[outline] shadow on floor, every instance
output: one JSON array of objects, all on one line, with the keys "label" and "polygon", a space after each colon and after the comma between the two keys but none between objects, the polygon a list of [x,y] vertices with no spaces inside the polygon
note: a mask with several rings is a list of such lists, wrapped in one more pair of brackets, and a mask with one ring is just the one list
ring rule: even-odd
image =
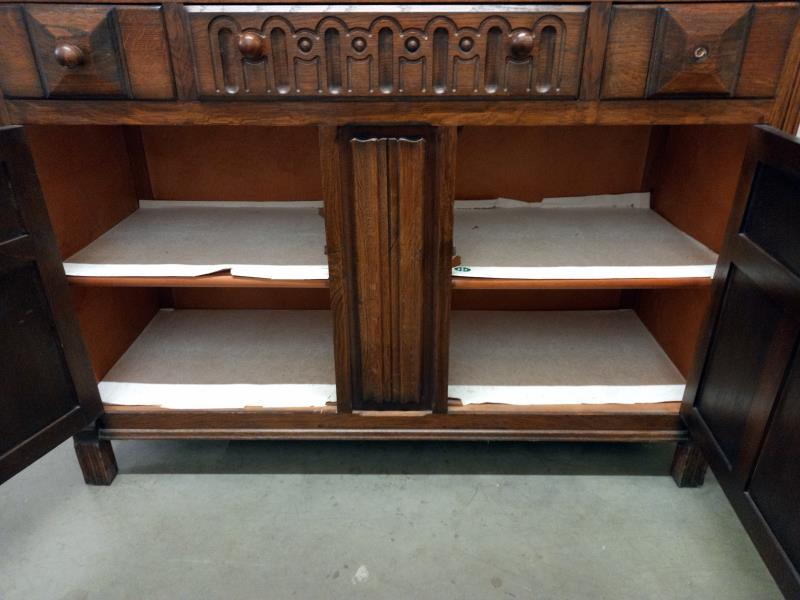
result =
[{"label": "shadow on floor", "polygon": [[655,476],[668,475],[675,444],[663,443],[640,444],[632,443],[411,442],[268,441],[122,441],[113,443],[121,473],[136,474],[184,473],[201,474],[233,473],[238,474],[446,474],[566,475],[616,475]]}]

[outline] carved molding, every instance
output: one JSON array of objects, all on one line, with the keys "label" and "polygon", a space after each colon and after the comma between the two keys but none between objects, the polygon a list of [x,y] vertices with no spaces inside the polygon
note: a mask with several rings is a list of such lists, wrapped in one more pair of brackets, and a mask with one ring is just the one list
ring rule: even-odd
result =
[{"label": "carved molding", "polygon": [[404,15],[368,17],[362,15],[312,16],[247,14],[193,15],[193,27],[200,79],[209,74],[213,82],[204,81],[203,92],[214,96],[251,97],[322,96],[344,97],[383,96],[575,96],[584,35],[585,12],[570,12],[562,16],[549,13],[515,15],[468,15],[472,25],[460,25],[449,16],[426,16],[413,20],[421,26],[403,25]]}]

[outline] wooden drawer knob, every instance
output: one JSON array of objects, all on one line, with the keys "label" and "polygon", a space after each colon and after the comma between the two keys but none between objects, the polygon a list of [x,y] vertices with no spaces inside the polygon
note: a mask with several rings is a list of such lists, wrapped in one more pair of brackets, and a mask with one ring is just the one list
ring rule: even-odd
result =
[{"label": "wooden drawer knob", "polygon": [[54,53],[57,62],[62,66],[68,68],[74,68],[79,66],[84,63],[85,58],[84,53],[79,47],[73,44],[61,44],[55,48]]},{"label": "wooden drawer knob", "polygon": [[531,32],[521,31],[514,34],[511,41],[511,52],[514,58],[524,58],[532,52],[534,40]]},{"label": "wooden drawer knob", "polygon": [[260,60],[264,56],[263,43],[263,39],[259,32],[253,31],[245,31],[240,34],[238,40],[238,48],[241,54],[246,58],[252,60]]}]

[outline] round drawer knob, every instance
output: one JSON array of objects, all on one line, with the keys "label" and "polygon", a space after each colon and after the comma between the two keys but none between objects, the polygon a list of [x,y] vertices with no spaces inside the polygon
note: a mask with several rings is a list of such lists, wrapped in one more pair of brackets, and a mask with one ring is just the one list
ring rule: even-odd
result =
[{"label": "round drawer knob", "polygon": [[468,37],[465,37],[460,40],[459,45],[460,49],[464,52],[469,52],[474,46],[474,42],[472,38]]},{"label": "round drawer knob", "polygon": [[420,45],[419,39],[415,37],[409,37],[405,42],[405,46],[408,52],[414,53],[419,49]]},{"label": "round drawer knob", "polygon": [[57,62],[62,66],[68,68],[74,68],[79,66],[84,63],[85,57],[83,51],[78,46],[71,44],[63,44],[55,47],[54,54]]},{"label": "round drawer knob", "polygon": [[263,56],[263,40],[260,34],[255,31],[244,31],[239,36],[237,45],[240,52],[246,59],[255,60],[260,60]]},{"label": "round drawer knob", "polygon": [[523,58],[527,56],[532,52],[534,40],[532,34],[526,31],[521,31],[516,33],[512,36],[511,47],[511,53],[516,58]]}]

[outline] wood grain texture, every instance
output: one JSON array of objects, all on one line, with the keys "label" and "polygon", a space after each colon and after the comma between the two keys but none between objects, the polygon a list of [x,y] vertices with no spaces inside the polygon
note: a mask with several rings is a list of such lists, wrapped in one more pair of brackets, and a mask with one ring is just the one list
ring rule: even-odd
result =
[{"label": "wood grain texture", "polygon": [[631,6],[617,4],[613,10],[601,94],[603,98],[619,98],[662,97],[672,95],[725,95],[743,98],[772,98],[778,91],[777,85],[783,71],[789,43],[797,21],[797,3],[733,3],[728,5],[698,4],[649,5]]},{"label": "wood grain texture", "polygon": [[671,468],[671,474],[676,484],[682,488],[687,487],[691,488],[703,486],[708,465],[698,445],[690,441],[678,443]]},{"label": "wood grain texture", "polygon": [[92,426],[73,436],[74,447],[85,483],[91,485],[111,485],[118,472],[118,468],[111,444],[108,440],[100,440],[97,426]]},{"label": "wood grain texture", "polygon": [[176,96],[180,100],[194,100],[197,96],[197,87],[193,62],[189,25],[184,6],[175,2],[165,2],[163,6],[163,13],[170,56],[174,75]]},{"label": "wood grain texture", "polygon": [[[130,94],[129,82],[127,77],[124,54],[120,47],[117,24],[113,7],[94,7],[40,5],[25,7],[27,23],[39,73],[46,96],[52,98],[91,96],[113,98],[127,98]],[[65,45],[76,49],[81,55],[75,66],[69,67],[59,63],[56,50]]]},{"label": "wood grain texture", "polygon": [[599,98],[611,19],[612,9],[612,2],[596,2],[591,6],[587,28],[586,46],[582,71],[580,94],[581,100],[591,100]]},{"label": "wood grain texture", "polygon": [[102,439],[283,439],[376,440],[483,440],[641,441],[652,442],[684,440],[686,434],[678,415],[678,402],[654,405],[611,405],[600,407],[515,407],[513,411],[500,407],[455,407],[446,415],[418,412],[407,413],[359,412],[349,414],[296,410],[177,411],[153,407],[107,406],[100,435]]},{"label": "wood grain texture", "polygon": [[[780,235],[768,241],[768,251],[748,238],[760,220],[767,220],[778,233],[786,216],[781,207],[790,207],[794,214],[800,181],[800,147],[795,138],[773,129],[759,128],[753,132],[715,277],[711,311],[700,340],[696,360],[689,375],[681,413],[696,440],[701,447],[725,493],[784,594],[791,598],[800,594],[796,549],[784,534],[798,525],[797,514],[776,517],[774,507],[792,503],[796,487],[772,486],[781,476],[774,463],[774,449],[764,445],[767,439],[778,437],[784,465],[792,459],[785,453],[791,448],[782,417],[792,419],[793,407],[786,412],[777,411],[778,406],[796,406],[797,347],[800,342],[800,276],[776,258],[779,249],[792,252],[792,241]],[[761,480],[751,489],[760,464],[761,474],[772,469],[771,482]]]},{"label": "wood grain texture", "polygon": [[72,310],[54,234],[50,226],[31,154],[21,127],[0,128],[0,280],[0,326],[4,358],[0,373],[0,403],[4,417],[0,422],[0,483],[12,476],[100,415],[103,410],[76,319]]},{"label": "wood grain texture", "polygon": [[775,106],[771,100],[708,100],[704,99],[650,100],[618,102],[584,102],[551,100],[547,102],[463,100],[421,100],[413,101],[372,99],[362,102],[331,99],[294,102],[273,100],[268,102],[189,102],[61,101],[57,103],[39,100],[10,99],[7,103],[12,122],[22,124],[185,125],[189,124],[220,125],[344,125],[351,123],[375,124],[421,122],[437,126],[484,125],[546,125],[750,124],[766,122]]},{"label": "wood grain texture", "polygon": [[285,309],[306,310],[322,310],[330,308],[331,302],[328,290],[321,288],[268,288],[264,289],[254,288],[182,287],[184,288],[166,288],[170,295],[170,306],[177,309],[266,309],[281,310]]},{"label": "wood grain texture", "polygon": [[[732,96],[737,82],[749,32],[752,8],[752,4],[736,3],[723,6],[684,5],[659,7],[647,86],[647,97],[658,97],[680,95],[709,95]],[[782,54],[786,49],[769,47],[762,50],[762,55]]]},{"label": "wood grain texture", "polygon": [[124,53],[131,96],[138,99],[154,99],[163,100],[175,98],[175,88],[162,11],[157,5],[150,7],[116,7],[115,14],[118,24],[121,47]]},{"label": "wood grain texture", "polygon": [[451,215],[455,148],[454,132],[446,133],[446,139],[439,138],[431,128],[413,127],[409,128],[344,128],[321,133],[322,151],[331,143],[337,147],[325,153],[336,158],[324,178],[327,186],[325,200],[332,307],[338,331],[343,324],[350,328],[335,335],[337,352],[346,352],[349,357],[338,364],[350,368],[347,380],[352,387],[352,407],[360,409],[430,409],[437,401],[433,394],[444,397],[445,391],[435,378],[440,378],[441,365],[436,372],[422,366],[440,360],[445,333],[430,315],[441,316],[446,326],[446,308],[440,305],[448,298],[441,285],[449,289],[452,224]]},{"label": "wood grain texture", "polygon": [[577,97],[588,11],[582,6],[559,6],[533,5],[530,12],[510,11],[499,13],[463,10],[459,5],[438,13],[390,9],[374,13],[335,11],[314,13],[257,11],[252,8],[214,12],[199,8],[188,7],[201,97],[238,98],[293,96],[306,97],[331,96],[354,97],[407,96],[492,96]]},{"label": "wood grain texture", "polygon": [[44,95],[31,45],[26,28],[24,10],[20,5],[0,6],[0,28],[3,32],[3,42],[0,46],[0,87],[6,97],[16,97],[39,98]]}]

